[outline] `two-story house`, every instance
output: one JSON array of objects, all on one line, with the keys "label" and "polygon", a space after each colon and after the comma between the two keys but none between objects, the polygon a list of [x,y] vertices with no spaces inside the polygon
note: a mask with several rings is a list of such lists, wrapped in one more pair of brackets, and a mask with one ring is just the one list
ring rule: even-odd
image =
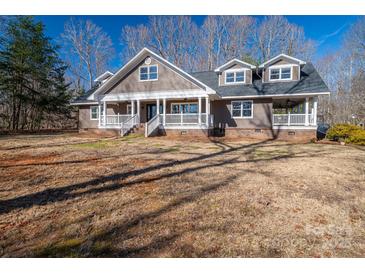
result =
[{"label": "two-story house", "polygon": [[318,95],[329,95],[329,90],[311,63],[281,54],[269,60],[257,67],[237,59],[233,59],[212,71],[188,73],[148,49],[144,48],[133,58],[114,74],[108,71],[97,78],[95,87],[73,102],[79,109],[79,130],[116,131],[122,135],[128,134],[133,128],[144,127],[146,137],[160,134],[167,135],[175,134],[200,135],[213,135],[217,134],[226,136],[292,139],[308,139],[315,138],[317,123]]}]

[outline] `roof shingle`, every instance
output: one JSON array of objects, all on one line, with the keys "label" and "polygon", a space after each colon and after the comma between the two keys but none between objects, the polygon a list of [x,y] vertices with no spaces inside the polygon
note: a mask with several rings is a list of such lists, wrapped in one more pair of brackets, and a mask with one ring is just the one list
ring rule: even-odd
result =
[{"label": "roof shingle", "polygon": [[314,67],[311,63],[307,63],[301,70],[301,79],[298,81],[278,82],[272,83],[262,83],[262,79],[255,73],[253,73],[253,84],[241,85],[219,86],[217,73],[213,71],[197,72],[191,73],[191,75],[207,85],[217,92],[221,97],[234,96],[248,96],[271,95],[284,95],[306,93],[310,93],[329,92],[328,88]]}]

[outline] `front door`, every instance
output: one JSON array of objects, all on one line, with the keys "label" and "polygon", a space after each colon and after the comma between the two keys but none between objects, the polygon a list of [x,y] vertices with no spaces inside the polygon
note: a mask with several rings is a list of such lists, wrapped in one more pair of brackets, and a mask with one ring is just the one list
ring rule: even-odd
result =
[{"label": "front door", "polygon": [[[154,117],[157,113],[157,108],[156,104],[147,104],[147,122]],[[163,106],[161,105],[160,105],[160,112],[161,114],[163,110]]]}]

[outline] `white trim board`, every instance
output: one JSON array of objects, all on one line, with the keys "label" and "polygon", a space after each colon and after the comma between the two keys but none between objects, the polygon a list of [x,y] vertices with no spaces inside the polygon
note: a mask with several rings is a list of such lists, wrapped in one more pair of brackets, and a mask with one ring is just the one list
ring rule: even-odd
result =
[{"label": "white trim board", "polygon": [[224,70],[224,68],[232,64],[233,63],[239,63],[239,64],[247,66],[251,68],[251,69],[255,69],[257,67],[253,65],[235,58],[236,59],[233,59],[222,65],[214,70],[215,72],[219,72],[223,70]]},{"label": "white trim board", "polygon": [[105,71],[105,72],[97,77],[94,81],[95,82],[102,81],[100,80],[105,79],[104,76],[109,75],[109,76],[113,76],[114,75],[113,73],[109,71]]},{"label": "white trim board", "polygon": [[77,102],[75,103],[70,103],[70,105],[76,105],[74,106],[81,105],[98,105],[98,102],[84,102],[80,103],[82,102],[78,103]]},{"label": "white trim board", "polygon": [[303,65],[307,63],[306,62],[296,58],[290,56],[282,53],[283,54],[280,54],[274,57],[263,63],[259,66],[259,68],[263,68],[273,62],[274,62],[279,59],[283,57],[294,61],[299,63],[299,65]]},{"label": "white trim board", "polygon": [[223,96],[220,98],[225,99],[231,99],[250,98],[267,98],[274,97],[278,98],[295,97],[308,97],[322,95],[330,95],[330,92],[320,92],[316,93],[310,93],[292,94],[286,94],[268,95],[256,95],[238,96]]},{"label": "white trim board", "polygon": [[205,97],[209,97],[205,90],[175,90],[173,91],[161,91],[139,92],[128,92],[116,94],[111,95],[111,94],[104,95],[99,97],[101,101],[126,101],[131,100],[162,99],[177,99],[192,98]]}]

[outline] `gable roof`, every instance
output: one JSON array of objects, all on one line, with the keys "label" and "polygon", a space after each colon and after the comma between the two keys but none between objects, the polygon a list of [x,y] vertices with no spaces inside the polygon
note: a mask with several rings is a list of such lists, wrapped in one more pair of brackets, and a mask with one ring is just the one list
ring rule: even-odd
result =
[{"label": "gable roof", "polygon": [[142,61],[145,56],[150,56],[162,63],[179,74],[186,79],[192,82],[198,86],[204,89],[211,94],[217,93],[208,86],[197,79],[176,66],[152,51],[147,48],[144,48],[136,55],[120,69],[104,84],[101,86],[93,93],[87,98],[95,101],[95,95],[109,90],[114,87],[114,85],[118,83],[118,81],[122,78],[141,61]]},{"label": "gable roof", "polygon": [[97,77],[94,81],[94,82],[98,82],[103,80],[109,78],[109,77],[114,75],[113,73],[109,71],[105,71],[105,72]]},{"label": "gable roof", "polygon": [[280,54],[274,57],[260,65],[259,68],[262,68],[268,65],[269,65],[274,62],[281,59],[282,58],[286,58],[294,61],[299,63],[301,65],[305,65],[306,63],[306,62],[296,58],[290,56],[282,53],[283,54]]},{"label": "gable roof", "polygon": [[231,66],[232,64],[236,63],[246,66],[251,67],[249,68],[254,69],[257,67],[253,65],[240,60],[236,58],[234,59],[233,59],[224,64],[216,69],[215,68],[215,72],[219,72],[223,70],[227,67]]},{"label": "gable roof", "polygon": [[298,81],[278,82],[272,83],[263,83],[261,78],[257,74],[253,73],[253,84],[241,85],[219,86],[218,77],[219,77],[215,71],[196,72],[191,74],[212,88],[212,89],[216,90],[221,97],[236,97],[243,96],[241,97],[270,96],[312,94],[310,93],[317,94],[319,93],[328,94],[329,92],[328,88],[314,67],[311,63],[307,63],[301,70],[301,79]]}]

